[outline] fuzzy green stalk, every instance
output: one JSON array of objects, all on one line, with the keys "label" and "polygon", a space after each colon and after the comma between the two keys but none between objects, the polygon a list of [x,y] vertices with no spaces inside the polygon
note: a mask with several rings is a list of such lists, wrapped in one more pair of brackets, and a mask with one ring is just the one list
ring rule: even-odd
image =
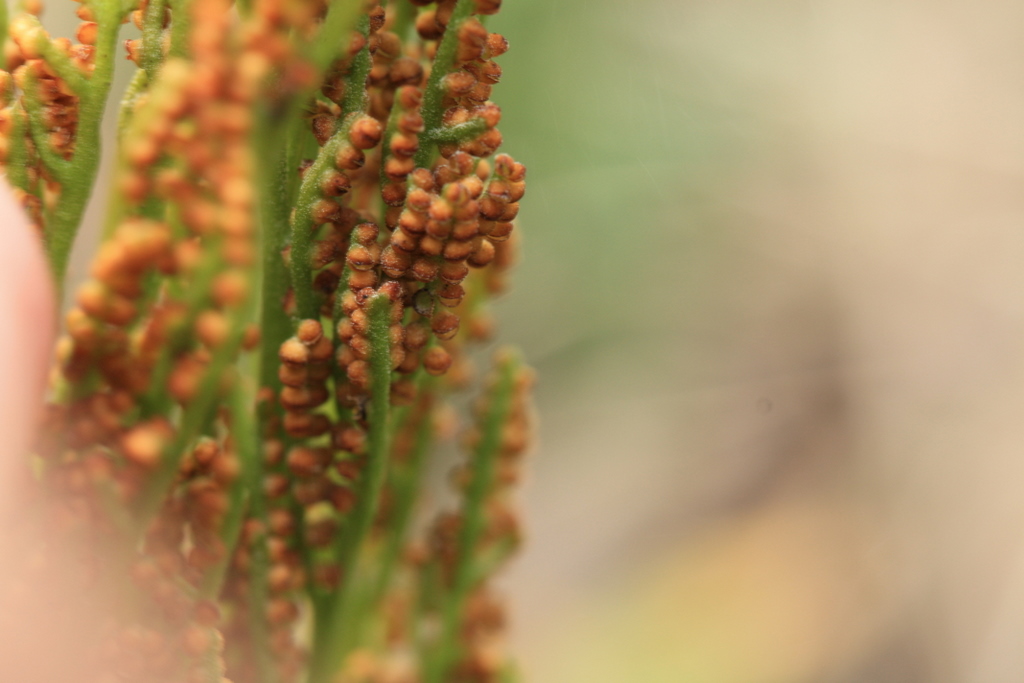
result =
[{"label": "fuzzy green stalk", "polygon": [[[435,428],[431,407],[434,400],[433,394],[437,379],[420,369],[416,378],[417,394],[420,398],[420,404],[407,410],[400,428],[407,427],[412,420],[418,418],[412,450],[403,464],[392,468],[391,485],[396,506],[391,516],[391,524],[377,563],[378,572],[361,612],[377,609],[390,586],[396,570],[401,565],[401,554],[406,542],[418,499],[416,492],[421,484],[424,467],[435,438]],[[421,415],[416,414],[416,409],[423,410]]]},{"label": "fuzzy green stalk", "polygon": [[191,13],[192,0],[169,0],[172,13],[172,21],[170,30],[171,38],[168,53],[168,58],[184,58],[190,55],[190,41],[192,20]]},{"label": "fuzzy green stalk", "polygon": [[108,0],[92,3],[98,25],[98,34],[95,46],[95,68],[80,92],[76,93],[79,97],[79,113],[74,155],[66,167],[58,173],[62,186],[61,195],[44,229],[44,241],[58,292],[62,291],[69,257],[99,166],[101,150],[100,129],[107,98],[111,87],[119,30],[124,14],[119,2]]},{"label": "fuzzy green stalk", "polygon": [[[272,388],[275,392],[281,387],[278,377],[278,346],[292,334],[292,323],[284,308],[291,282],[289,271],[282,257],[282,253],[290,219],[289,169],[286,165],[287,151],[283,145],[279,145],[269,160],[273,163],[260,164],[259,220],[262,243],[261,250],[261,263],[262,277],[260,313],[261,345],[259,369],[260,386]],[[264,116],[256,130],[261,136],[273,130]]]},{"label": "fuzzy green stalk", "polygon": [[[184,408],[179,427],[173,439],[163,450],[161,459],[140,495],[134,514],[137,533],[143,533],[165,499],[169,488],[173,484],[183,453],[195,440],[207,424],[221,392],[220,385],[224,375],[236,363],[240,353],[246,325],[253,317],[257,297],[250,295],[230,316],[230,329],[227,339],[216,348],[192,399]],[[210,245],[211,250],[218,250],[220,245],[215,243]]]},{"label": "fuzzy green stalk", "polygon": [[[454,68],[458,45],[458,33],[463,23],[472,16],[475,6],[474,0],[458,0],[443,36],[438,46],[432,69],[425,88],[421,110],[424,122],[425,137],[429,138],[440,127],[444,111],[443,107],[445,92],[443,80]],[[428,167],[435,150],[436,144],[422,144],[415,157],[416,167]]]},{"label": "fuzzy green stalk", "polygon": [[223,558],[205,574],[199,588],[199,594],[203,599],[214,600],[219,596],[244,520],[246,508],[250,507],[253,477],[252,472],[259,467],[260,451],[251,414],[251,407],[254,401],[252,388],[246,386],[246,381],[239,377],[231,393],[228,405],[234,447],[242,469],[242,474],[235,479],[230,488],[228,511],[223,521],[220,535],[225,554]]},{"label": "fuzzy green stalk", "polygon": [[476,570],[475,553],[486,526],[485,507],[487,495],[493,488],[497,461],[500,454],[503,429],[511,412],[519,360],[512,355],[502,360],[498,372],[498,380],[491,393],[488,410],[483,420],[480,440],[474,451],[470,462],[471,478],[465,494],[454,575],[451,586],[442,606],[440,635],[432,652],[427,657],[425,683],[443,683],[460,650],[458,634],[460,621],[467,598],[481,577]]},{"label": "fuzzy green stalk", "polygon": [[167,0],[149,0],[143,17],[142,38],[142,47],[140,65],[151,81],[155,79],[157,72],[163,61],[163,44],[164,26],[167,4]]},{"label": "fuzzy green stalk", "polygon": [[[364,112],[368,103],[365,87],[365,83],[372,65],[369,49],[365,47],[355,56],[347,82],[346,93],[342,103],[342,122],[334,134],[319,151],[311,167],[307,169],[299,189],[297,203],[291,230],[291,274],[297,311],[301,319],[319,318],[319,302],[311,286],[313,276],[310,255],[314,233],[320,226],[314,222],[313,211],[315,204],[324,197],[320,188],[325,175],[334,170],[335,158],[342,145],[347,144],[349,131],[357,113]],[[360,21],[359,30],[364,36],[368,35],[369,27],[368,18]]]},{"label": "fuzzy green stalk", "polygon": [[351,625],[347,618],[352,608],[356,570],[361,550],[367,538],[378,508],[380,495],[386,477],[391,438],[390,415],[391,361],[389,330],[392,303],[386,295],[378,294],[371,299],[367,308],[369,324],[368,337],[371,349],[369,357],[370,391],[367,461],[359,482],[360,493],[348,524],[339,530],[334,555],[342,571],[342,580],[335,592],[319,604],[315,620],[314,644],[311,659],[309,683],[330,683],[352,645],[347,636]]}]

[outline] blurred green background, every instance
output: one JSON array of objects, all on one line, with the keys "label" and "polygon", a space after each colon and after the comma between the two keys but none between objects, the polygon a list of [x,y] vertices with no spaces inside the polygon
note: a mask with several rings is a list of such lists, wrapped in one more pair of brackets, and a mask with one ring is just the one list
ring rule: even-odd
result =
[{"label": "blurred green background", "polygon": [[529,191],[520,217],[525,249],[513,290],[500,305],[504,336],[522,345],[539,372],[540,441],[525,494],[530,542],[507,582],[516,606],[516,640],[531,680],[541,683],[1009,682],[1024,676],[1024,500],[1022,496],[1024,277],[1024,92],[1024,7],[1002,2],[674,0],[508,1],[493,25],[512,41],[497,98],[503,108],[507,149],[529,166]]},{"label": "blurred green background", "polygon": [[504,339],[519,344],[538,371],[539,440],[523,499],[529,534],[525,551],[503,580],[514,607],[514,646],[533,683],[1017,683],[1024,674],[1024,456],[1024,89],[1024,5],[994,0],[508,0],[491,25],[512,42],[495,99],[503,107],[506,149],[530,168],[521,218],[524,252],[511,293],[497,305]]}]

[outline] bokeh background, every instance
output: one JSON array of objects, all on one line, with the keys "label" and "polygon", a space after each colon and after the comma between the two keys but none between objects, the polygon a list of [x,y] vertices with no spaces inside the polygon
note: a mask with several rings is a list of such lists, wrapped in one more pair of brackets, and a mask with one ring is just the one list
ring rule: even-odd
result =
[{"label": "bokeh background", "polygon": [[521,215],[525,252],[513,292],[497,307],[505,338],[519,344],[538,371],[539,439],[524,497],[530,543],[503,580],[515,608],[514,643],[530,682],[546,683],[1017,683],[1024,678],[1024,108],[1024,4],[993,0],[509,0],[492,25],[512,41],[496,97],[504,110],[507,149],[529,166],[529,190]]},{"label": "bokeh background", "polygon": [[885,683],[1007,683],[1024,679],[1024,121],[1024,5],[990,0],[586,0],[508,0],[495,24],[512,40],[500,93],[508,145],[530,168],[528,199],[521,215],[526,247],[515,290],[501,306],[505,333],[524,346],[539,371],[540,440],[526,497],[531,543],[507,581],[518,611],[517,639],[526,668],[537,683]]}]

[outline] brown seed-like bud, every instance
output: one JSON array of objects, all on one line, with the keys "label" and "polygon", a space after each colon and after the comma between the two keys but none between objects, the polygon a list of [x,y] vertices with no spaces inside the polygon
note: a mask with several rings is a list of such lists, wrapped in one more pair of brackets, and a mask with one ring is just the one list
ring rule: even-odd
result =
[{"label": "brown seed-like bud", "polygon": [[483,239],[472,254],[468,257],[467,262],[470,266],[479,268],[487,265],[492,262],[495,256],[495,248],[492,242],[487,239]]},{"label": "brown seed-like bud", "polygon": [[376,283],[377,279],[377,275],[374,269],[363,271],[353,270],[349,276],[348,283],[349,288],[355,291],[368,287],[373,287]]},{"label": "brown seed-like bud", "polygon": [[[416,188],[429,192],[433,190],[435,186],[435,181],[433,175],[430,170],[423,168],[419,168],[410,174],[410,179]],[[428,207],[420,207],[424,210]]]},{"label": "brown seed-like bud", "polygon": [[507,201],[493,194],[489,193],[480,198],[479,206],[480,216],[489,221],[496,221],[500,220],[508,203]]},{"label": "brown seed-like bud", "polygon": [[336,221],[341,217],[341,206],[334,201],[326,198],[318,201],[313,205],[311,212],[311,218],[314,225],[317,226]]},{"label": "brown seed-like bud", "polygon": [[509,47],[508,41],[503,35],[496,33],[490,33],[487,38],[487,52],[491,58],[497,57],[508,51]]},{"label": "brown seed-like bud", "polygon": [[294,438],[305,438],[311,436],[314,424],[314,416],[308,413],[286,412],[282,424],[283,428],[288,435]]},{"label": "brown seed-like bud", "polygon": [[310,347],[310,360],[313,365],[310,367],[311,378],[315,379],[320,377],[316,363],[323,363],[329,360],[333,352],[333,345],[330,339],[322,336],[319,340]]},{"label": "brown seed-like bud", "polygon": [[285,386],[296,387],[302,387],[308,382],[309,378],[308,366],[304,365],[283,364],[279,367],[278,374],[279,379]]},{"label": "brown seed-like bud", "polygon": [[444,77],[443,84],[447,91],[449,96],[456,97],[464,95],[472,90],[477,85],[477,79],[470,73],[464,70],[459,70],[451,73]]},{"label": "brown seed-like bud", "polygon": [[422,255],[429,257],[436,257],[441,255],[446,244],[442,241],[444,236],[440,237],[432,235],[426,235],[419,241],[419,250]]},{"label": "brown seed-like bud", "polygon": [[250,323],[242,333],[242,348],[248,351],[251,351],[259,345],[260,336],[259,327],[254,323]]},{"label": "brown seed-like bud", "polygon": [[364,152],[350,145],[345,144],[340,147],[335,157],[335,165],[337,169],[344,171],[350,171],[360,169],[365,163],[365,156]]},{"label": "brown seed-like bud", "polygon": [[207,310],[200,313],[196,320],[195,329],[199,340],[210,349],[215,349],[221,346],[227,339],[230,333],[230,324],[226,316],[219,311]]},{"label": "brown seed-like bud", "polygon": [[216,276],[212,285],[212,296],[217,305],[224,307],[236,306],[244,302],[249,292],[249,285],[247,276],[243,271],[231,269]]},{"label": "brown seed-like bud", "polygon": [[427,213],[431,219],[440,223],[451,221],[453,213],[451,203],[439,197],[432,201]]},{"label": "brown seed-like bud", "polygon": [[350,267],[356,270],[370,270],[376,266],[376,262],[371,253],[366,247],[356,244],[349,249],[346,260]]},{"label": "brown seed-like bud", "polygon": [[354,121],[349,132],[349,140],[355,149],[365,150],[370,149],[379,144],[383,133],[383,128],[380,122],[371,117],[367,116]]},{"label": "brown seed-like bud", "polygon": [[[413,307],[416,312],[423,317],[427,317],[431,316],[434,308],[434,298],[432,294],[428,289],[424,288],[416,293],[413,299]],[[414,349],[419,347],[410,347]]]},{"label": "brown seed-like bud", "polygon": [[[401,303],[404,297],[404,291],[400,282],[389,280],[381,284],[378,288],[377,293],[388,297],[392,304]],[[399,306],[398,310],[401,311],[401,307]]]},{"label": "brown seed-like bud", "polygon": [[390,158],[385,162],[384,169],[384,173],[387,178],[395,182],[401,181],[410,173],[414,170],[415,166],[414,160],[411,156],[407,157],[394,156]]},{"label": "brown seed-like bud", "polygon": [[146,468],[151,468],[157,465],[172,435],[172,429],[168,423],[160,418],[138,425],[122,437],[121,446],[125,457],[132,462]]},{"label": "brown seed-like bud", "polygon": [[389,241],[391,246],[400,251],[410,254],[416,251],[419,243],[419,238],[410,234],[403,229],[399,229],[392,233]]},{"label": "brown seed-like bud", "polygon": [[443,34],[443,26],[437,22],[437,13],[433,9],[418,13],[415,25],[416,29],[420,36],[425,40],[438,40]]},{"label": "brown seed-like bud", "polygon": [[393,181],[382,186],[381,191],[381,198],[388,207],[400,207],[404,201],[407,191],[406,183],[401,180]]},{"label": "brown seed-like bud", "polygon": [[424,355],[423,362],[425,370],[432,375],[439,376],[447,372],[452,363],[452,358],[448,351],[439,346],[434,346],[426,350]]},{"label": "brown seed-like bud", "polygon": [[480,223],[475,215],[472,219],[459,221],[453,225],[450,235],[451,240],[466,241],[470,240],[478,235]]},{"label": "brown seed-like bud", "polygon": [[507,240],[513,231],[513,223],[509,222],[496,222],[488,235],[488,239],[493,242],[503,242]]},{"label": "brown seed-like bud", "polygon": [[[422,66],[417,60],[407,57],[400,57],[393,62],[388,71],[388,78],[392,85],[405,87],[416,86],[420,84],[422,80],[424,71]],[[404,109],[410,109],[419,105],[406,106],[402,105]]]},{"label": "brown seed-like bud", "polygon": [[424,213],[406,209],[401,214],[399,218],[399,227],[411,236],[417,236],[421,235],[425,232],[428,219]]},{"label": "brown seed-like bud", "polygon": [[472,241],[456,241],[452,240],[445,244],[443,254],[444,258],[450,261],[461,261],[467,258],[474,250],[474,246]]},{"label": "brown seed-like bud", "polygon": [[363,360],[367,360],[372,352],[372,347],[367,337],[359,335],[355,335],[349,342],[349,346],[357,358]]},{"label": "brown seed-like bud", "polygon": [[489,34],[480,21],[474,18],[470,18],[463,23],[459,30],[458,37],[459,41],[457,53],[457,59],[461,62],[465,62],[478,59],[482,56],[487,45]]},{"label": "brown seed-like bud", "polygon": [[362,360],[356,360],[349,364],[346,370],[347,376],[354,386],[361,389],[365,389],[369,387],[369,380],[370,378],[369,367],[366,361]]},{"label": "brown seed-like bud", "polygon": [[436,260],[429,258],[417,258],[410,268],[408,274],[418,281],[425,282],[429,282],[436,278],[439,266]]},{"label": "brown seed-like bud", "polygon": [[506,206],[502,214],[498,220],[502,222],[510,222],[514,220],[518,214],[519,208],[519,203],[514,202],[506,205]]},{"label": "brown seed-like bud", "polygon": [[347,175],[336,170],[330,169],[324,175],[321,180],[320,185],[321,192],[327,197],[338,197],[348,192],[351,188],[351,181]]},{"label": "brown seed-like bud", "polygon": [[317,344],[322,338],[323,330],[319,321],[311,319],[307,319],[301,321],[298,325],[296,336],[299,341],[308,347]]},{"label": "brown seed-like bud", "polygon": [[[366,436],[363,431],[353,426],[348,426],[343,428],[336,430],[333,436],[333,444],[340,449],[356,455],[365,452]],[[358,469],[352,460],[336,462],[335,468],[342,476],[350,481],[354,481],[358,476]]]},{"label": "brown seed-like bud", "polygon": [[360,245],[368,246],[376,243],[379,236],[379,228],[375,223],[369,222],[365,222],[355,226],[352,232],[352,240]]},{"label": "brown seed-like bud", "polygon": [[314,449],[306,447],[294,447],[288,453],[286,462],[290,471],[297,477],[310,477],[322,471],[323,465],[322,459]]},{"label": "brown seed-like bud", "polygon": [[[406,327],[404,344],[408,350],[414,350],[419,349],[426,345],[429,339],[429,333],[426,327],[420,323],[415,323]],[[431,312],[427,312],[424,316],[429,316]]]},{"label": "brown seed-like bud", "polygon": [[266,610],[266,619],[273,625],[284,625],[292,622],[297,618],[299,614],[297,606],[291,601],[283,598],[275,598],[269,601]]},{"label": "brown seed-like bud", "polygon": [[127,54],[127,59],[136,63],[136,64],[140,64],[140,60],[142,51],[142,43],[141,39],[131,39],[125,40],[124,44]]},{"label": "brown seed-like bud", "polygon": [[444,261],[441,265],[439,272],[440,279],[447,283],[457,284],[462,282],[468,274],[469,269],[465,262],[459,261]]},{"label": "brown seed-like bud", "polygon": [[284,363],[294,365],[301,365],[307,363],[309,359],[309,348],[297,338],[291,338],[282,343],[279,352],[279,358]]},{"label": "brown seed-like bud", "polygon": [[460,323],[459,317],[450,311],[440,310],[435,313],[431,323],[431,328],[437,337],[442,340],[448,340],[452,338],[457,334]]},{"label": "brown seed-like bud", "polygon": [[322,146],[331,138],[335,131],[337,123],[337,118],[327,113],[320,113],[313,117],[311,123],[311,129],[319,145]]},{"label": "brown seed-like bud", "polygon": [[274,439],[265,442],[263,448],[263,455],[264,461],[268,466],[272,467],[280,463],[284,456],[284,445],[281,441]]},{"label": "brown seed-like bud", "polygon": [[444,285],[438,289],[438,301],[443,305],[450,308],[458,305],[462,300],[465,295],[464,288],[459,284],[449,284]]},{"label": "brown seed-like bud", "polygon": [[403,276],[412,262],[412,258],[407,252],[399,251],[390,245],[383,250],[380,261],[382,269],[388,277],[399,278]]},{"label": "brown seed-like bud", "polygon": [[89,45],[95,45],[98,35],[98,24],[93,21],[84,21],[79,26],[76,32],[76,37],[79,43]]}]

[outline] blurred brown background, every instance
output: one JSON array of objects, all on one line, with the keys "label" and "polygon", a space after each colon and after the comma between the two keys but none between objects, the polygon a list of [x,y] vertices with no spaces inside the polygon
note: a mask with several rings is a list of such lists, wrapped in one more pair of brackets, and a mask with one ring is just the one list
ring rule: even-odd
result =
[{"label": "blurred brown background", "polygon": [[523,500],[531,532],[528,547],[505,581],[516,607],[515,640],[524,669],[533,683],[1011,683],[1024,679],[1024,271],[1024,5],[996,0],[561,0],[509,0],[492,25],[512,40],[497,98],[505,112],[506,148],[531,169],[521,220],[526,249],[513,292],[499,307],[505,337],[521,345],[539,373],[540,442]]}]

